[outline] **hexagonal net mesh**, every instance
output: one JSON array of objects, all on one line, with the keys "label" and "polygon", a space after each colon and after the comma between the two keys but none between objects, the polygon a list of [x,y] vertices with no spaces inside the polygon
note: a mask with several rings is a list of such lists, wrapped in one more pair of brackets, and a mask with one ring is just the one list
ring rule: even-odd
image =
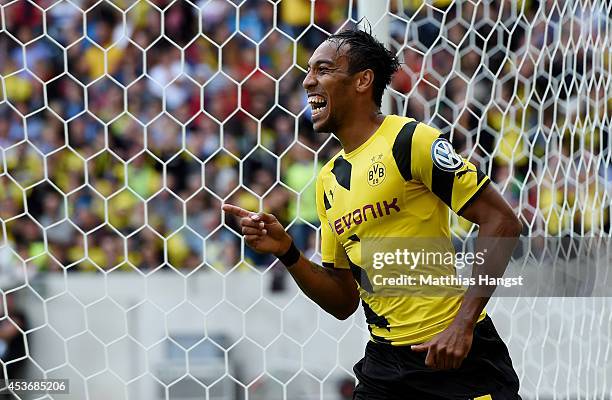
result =
[{"label": "hexagonal net mesh", "polygon": [[[357,2],[349,0],[191,0],[1,0],[0,61],[0,280],[3,308],[0,324],[0,360],[4,377],[70,378],[70,394],[13,394],[11,398],[84,399],[349,399],[354,378],[351,367],[361,356],[368,337],[362,312],[344,321],[336,321],[305,297],[272,258],[252,252],[242,243],[236,221],[221,215],[223,201],[273,213],[288,227],[302,251],[317,261],[319,244],[313,182],[318,168],[340,148],[333,136],[313,133],[302,83],[309,54],[331,33],[355,24],[365,12],[378,37],[397,53],[403,63],[383,104],[386,111],[414,117],[449,133],[456,148],[487,172],[533,236],[607,236],[609,231],[612,32],[610,1],[401,1]],[[510,348],[525,398],[609,398],[612,394],[610,347],[612,305],[607,298],[498,298],[488,306]],[[453,216],[453,233],[460,241],[473,231],[472,225]]]}]

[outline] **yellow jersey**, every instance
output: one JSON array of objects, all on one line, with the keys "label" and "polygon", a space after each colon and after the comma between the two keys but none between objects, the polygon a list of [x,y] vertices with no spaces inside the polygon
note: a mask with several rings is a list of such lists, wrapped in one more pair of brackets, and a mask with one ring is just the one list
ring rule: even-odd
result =
[{"label": "yellow jersey", "polygon": [[[372,340],[393,345],[406,345],[425,342],[445,329],[454,318],[461,304],[462,296],[431,297],[417,296],[400,296],[394,297],[378,296],[367,287],[369,266],[361,265],[361,240],[365,238],[441,238],[450,244],[449,208],[459,215],[481,192],[491,180],[472,164],[455,153],[449,141],[436,129],[410,118],[388,115],[373,135],[354,151],[347,153],[342,150],[323,166],[317,178],[316,187],[317,212],[321,221],[321,252],[323,267],[350,269],[359,285],[361,299]],[[449,271],[441,271],[441,275],[456,273],[452,265]],[[486,316],[483,310],[479,320]]]}]

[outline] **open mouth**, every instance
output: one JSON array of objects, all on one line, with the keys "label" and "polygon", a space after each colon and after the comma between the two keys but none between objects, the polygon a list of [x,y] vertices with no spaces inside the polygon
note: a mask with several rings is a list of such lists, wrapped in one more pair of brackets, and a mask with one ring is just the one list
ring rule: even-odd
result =
[{"label": "open mouth", "polygon": [[308,103],[310,104],[312,111],[312,116],[314,117],[326,110],[327,106],[327,101],[321,96],[315,95],[308,97]]}]

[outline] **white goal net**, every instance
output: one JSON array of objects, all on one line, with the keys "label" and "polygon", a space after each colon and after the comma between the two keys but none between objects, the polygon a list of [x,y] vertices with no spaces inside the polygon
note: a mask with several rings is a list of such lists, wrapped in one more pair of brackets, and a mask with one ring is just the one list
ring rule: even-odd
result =
[{"label": "white goal net", "polygon": [[[317,217],[314,202],[314,178],[321,165],[340,149],[332,135],[314,134],[302,84],[309,55],[328,35],[367,19],[377,37],[398,55],[402,64],[383,102],[384,111],[414,117],[448,134],[456,148],[488,174],[520,217],[533,246],[522,250],[538,261],[567,256],[546,248],[546,237],[559,237],[578,247],[582,238],[595,238],[606,246],[610,230],[612,167],[610,144],[612,129],[612,1],[295,0],[0,0],[0,345],[0,378],[69,379],[69,393],[3,392],[0,397],[26,399],[267,399],[350,399],[354,377],[351,366],[362,357],[368,334],[362,311],[345,321],[336,321],[307,299],[273,258],[251,252],[241,241],[236,221],[221,214],[223,202],[273,213],[288,227],[304,254],[318,259]],[[511,352],[524,399],[612,399],[612,300],[583,290],[580,297],[502,297],[493,299],[487,308]],[[459,243],[474,231],[474,226],[453,216],[453,232]]]}]

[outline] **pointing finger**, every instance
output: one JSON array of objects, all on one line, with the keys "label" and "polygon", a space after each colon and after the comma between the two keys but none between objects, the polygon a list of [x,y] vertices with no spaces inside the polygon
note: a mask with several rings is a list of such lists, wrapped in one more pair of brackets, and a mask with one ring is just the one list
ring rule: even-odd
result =
[{"label": "pointing finger", "polygon": [[248,217],[255,213],[253,213],[240,207],[234,205],[228,204],[224,204],[222,207],[223,211],[230,214],[240,217]]}]

